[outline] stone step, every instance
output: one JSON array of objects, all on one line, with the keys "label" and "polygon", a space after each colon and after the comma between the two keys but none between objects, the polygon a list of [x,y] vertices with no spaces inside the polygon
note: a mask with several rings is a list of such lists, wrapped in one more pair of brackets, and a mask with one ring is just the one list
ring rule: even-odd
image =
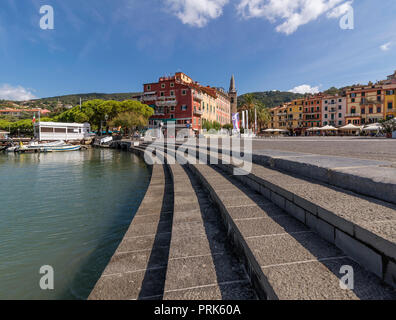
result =
[{"label": "stone step", "polygon": [[[97,282],[88,299],[93,300],[129,300],[159,298],[163,295],[169,252],[173,211],[173,187],[171,183],[169,174],[163,165],[153,165],[152,170],[152,175],[149,187],[143,200],[124,237],[110,261]],[[142,149],[135,151],[141,153]]]},{"label": "stone step", "polygon": [[[239,180],[264,196],[317,232],[325,239],[342,249],[362,265],[391,285],[396,287],[396,206],[392,204],[369,197],[364,196],[329,185],[311,180],[300,176],[287,174],[278,170],[251,163],[251,173],[245,172],[233,165],[220,165],[221,168],[234,175],[234,170],[238,170],[240,175],[235,175]],[[200,149],[200,152],[208,156],[208,151]],[[221,153],[219,158],[221,163]]]},{"label": "stone step", "polygon": [[[163,300],[225,300],[256,299],[256,295],[249,282],[247,275],[242,266],[235,257],[227,244],[225,231],[220,221],[219,214],[212,206],[211,202],[198,183],[180,164],[169,164],[169,166],[174,186],[174,208],[171,239]],[[168,163],[172,155],[166,155]]]},{"label": "stone step", "polygon": [[[276,150],[266,150],[264,151],[245,152],[245,157],[252,160],[252,162],[289,173],[297,174],[301,176],[358,193],[364,195],[395,204],[396,204],[396,169],[391,161],[383,161],[359,159],[345,157],[320,155]],[[223,149],[214,147],[214,151],[221,153]],[[211,149],[208,145],[207,150]],[[176,144],[178,147],[182,144]]]},{"label": "stone step", "polygon": [[[314,273],[324,265],[327,273],[333,273],[332,284],[333,291],[326,297],[331,299],[338,295],[340,299],[347,299],[344,290],[340,291],[334,282],[340,275],[334,272],[334,265],[341,268],[347,260],[348,265],[353,266],[355,273],[360,280],[359,287],[350,298],[377,299],[383,297],[395,299],[394,291],[365,269],[376,270],[380,262],[370,253],[366,253],[368,248],[359,246],[352,238],[340,238],[344,235],[338,230],[327,229],[327,224],[319,218],[303,209],[298,211],[295,207],[285,205],[290,200],[278,198],[285,196],[270,190],[269,194],[261,190],[261,185],[252,179],[255,183],[246,180],[252,176],[232,176],[225,177],[208,166],[194,164],[193,168],[210,192],[212,197],[222,211],[223,216],[230,233],[234,235],[234,241],[250,262],[249,264],[253,279],[259,277],[261,264],[255,253],[263,256],[272,255],[273,260],[269,259],[267,268],[291,266],[288,270],[301,268],[305,270],[305,262],[315,269]],[[317,259],[309,259],[297,262],[293,260],[293,251],[287,250],[292,244],[285,245],[284,255],[277,257],[277,241],[272,242],[273,247],[267,248],[261,247],[262,243],[257,247],[251,248],[248,243],[252,243],[274,236],[291,236],[297,242],[293,248],[303,247],[302,256],[309,256],[307,249]],[[241,189],[235,181],[237,177],[241,179],[239,183],[243,182],[262,194],[268,195],[267,207],[277,203],[277,210],[268,212],[264,198],[257,204],[257,194],[241,195]],[[326,282],[322,282],[317,291],[312,291],[308,297],[314,299],[327,296],[320,290],[330,284]],[[280,297],[291,298],[287,295],[271,293],[270,284],[264,281],[263,290],[271,298]],[[316,237],[316,240],[298,241],[295,234],[309,235],[309,237]],[[316,243],[323,243],[317,246],[318,251],[314,253],[305,243]],[[279,174],[273,170],[272,174],[275,179],[271,183],[279,188],[275,183],[280,180]],[[279,215],[279,204],[284,214],[291,213],[295,218],[289,216],[273,218]],[[392,284],[389,278],[391,270],[387,269],[388,274],[385,280],[381,273],[383,279]],[[361,294],[367,290],[379,293],[371,295]],[[358,260],[365,268],[360,267],[354,260]],[[317,277],[323,277],[325,273],[318,273]],[[332,242],[332,244],[322,240],[323,238]],[[230,177],[234,179],[233,183],[229,182]],[[231,166],[219,166],[225,169]],[[327,252],[327,255],[321,255],[321,252]],[[294,284],[287,284],[290,289]],[[317,237],[317,232],[323,237]],[[297,280],[295,284],[302,285]],[[332,253],[328,256],[329,249]],[[288,185],[288,180],[284,186]],[[303,279],[308,279],[302,275]],[[313,285],[309,281],[309,286]],[[194,161],[191,157],[190,162]],[[299,297],[303,299],[307,297]]]}]

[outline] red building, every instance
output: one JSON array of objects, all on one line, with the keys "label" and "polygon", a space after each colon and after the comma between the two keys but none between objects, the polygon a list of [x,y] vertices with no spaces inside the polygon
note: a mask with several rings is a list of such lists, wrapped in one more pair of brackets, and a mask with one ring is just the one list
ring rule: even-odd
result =
[{"label": "red building", "polygon": [[201,118],[202,114],[201,105],[202,97],[199,93],[200,89],[200,85],[183,73],[180,72],[170,77],[161,77],[158,82],[144,84],[144,92],[141,98],[142,102],[154,108],[155,112],[149,122],[149,126],[153,128],[162,126],[166,129],[168,121],[175,121],[176,125],[176,130],[185,129],[190,129],[195,132],[199,132],[201,128],[202,122]]},{"label": "red building", "polygon": [[303,118],[304,128],[307,129],[314,127],[321,127],[322,125],[322,101],[323,95],[321,94],[316,94],[318,95],[310,96],[306,97],[305,102],[304,100]]}]

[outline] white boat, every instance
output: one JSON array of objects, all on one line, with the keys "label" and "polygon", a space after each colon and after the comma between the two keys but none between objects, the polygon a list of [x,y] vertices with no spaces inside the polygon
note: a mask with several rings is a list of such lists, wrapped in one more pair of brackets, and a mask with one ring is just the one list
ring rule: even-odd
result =
[{"label": "white boat", "polygon": [[77,151],[81,149],[81,145],[73,145],[66,144],[58,146],[53,146],[45,147],[41,150],[44,152],[60,152],[73,151]]},{"label": "white boat", "polygon": [[81,145],[75,145],[67,144],[63,141],[55,141],[57,142],[44,143],[40,144],[37,142],[31,142],[29,145],[25,146],[22,145],[15,150],[15,151],[31,153],[29,152],[60,152],[73,151],[77,151],[81,149]]}]

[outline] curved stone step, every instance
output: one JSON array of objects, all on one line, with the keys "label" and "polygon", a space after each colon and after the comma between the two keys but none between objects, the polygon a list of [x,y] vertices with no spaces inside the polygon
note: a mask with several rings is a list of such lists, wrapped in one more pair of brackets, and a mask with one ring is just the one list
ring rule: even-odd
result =
[{"label": "curved stone step", "polygon": [[[271,201],[320,234],[323,238],[339,247],[363,266],[391,285],[396,287],[396,206],[376,199],[356,194],[352,192],[294,175],[288,174],[275,169],[252,163],[250,173],[246,172],[231,164],[221,164],[220,167],[231,174],[237,169],[241,175],[236,175],[235,177]],[[206,149],[198,151],[209,158],[209,154]],[[215,160],[221,163],[221,153]]]},{"label": "curved stone step", "polygon": [[[262,298],[279,299],[396,299],[395,291],[383,283],[375,276],[361,267],[352,259],[335,246],[325,241],[303,223],[292,217],[268,200],[264,199],[257,194],[248,191],[232,176],[227,177],[210,167],[199,165],[188,165],[197,175],[210,193],[212,198],[220,209],[225,223],[236,247],[245,259],[252,280],[255,284],[256,290]],[[343,290],[340,286],[341,270],[342,266],[352,266],[355,276],[355,290]]]}]

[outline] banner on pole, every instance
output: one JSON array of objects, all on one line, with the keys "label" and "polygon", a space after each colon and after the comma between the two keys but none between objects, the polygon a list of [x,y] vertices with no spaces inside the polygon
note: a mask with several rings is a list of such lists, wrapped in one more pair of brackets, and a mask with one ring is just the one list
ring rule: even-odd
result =
[{"label": "banner on pole", "polygon": [[234,113],[232,116],[233,128],[239,132],[240,130],[240,128],[239,113]]}]

